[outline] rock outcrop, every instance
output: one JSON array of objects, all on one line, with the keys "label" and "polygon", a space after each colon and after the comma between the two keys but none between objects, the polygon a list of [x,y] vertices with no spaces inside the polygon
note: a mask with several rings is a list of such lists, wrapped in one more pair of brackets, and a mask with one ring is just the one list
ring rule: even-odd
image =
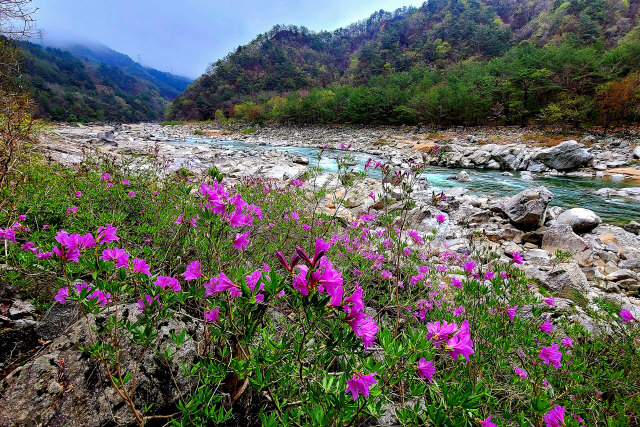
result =
[{"label": "rock outcrop", "polygon": [[573,140],[563,142],[557,146],[542,150],[535,155],[534,159],[544,164],[549,168],[561,171],[575,169],[586,164],[593,159],[593,155],[590,154],[583,144]]},{"label": "rock outcrop", "polygon": [[[114,391],[105,375],[104,368],[81,352],[80,348],[90,343],[89,326],[86,319],[81,319],[70,327],[67,332],[57,338],[37,357],[12,372],[5,380],[6,384],[0,404],[0,426],[22,425],[65,426],[96,426],[131,424],[134,420],[131,410]],[[196,337],[198,333],[193,322],[173,317],[160,324],[158,337],[156,341],[160,354],[169,348],[172,354],[170,361],[158,356],[154,348],[144,353],[137,378],[134,399],[138,408],[153,404],[148,414],[163,415],[175,412],[177,401],[194,386],[194,380],[184,376],[182,364],[194,363],[197,351]],[[136,358],[141,357],[140,348],[131,345],[125,338],[120,341],[121,361],[123,374],[134,371]],[[136,303],[128,306],[120,307],[121,315],[133,321],[138,314]],[[179,334],[186,329],[189,338],[177,348],[172,341],[171,334]],[[104,318],[100,316],[96,319],[91,318],[90,325]]]}]

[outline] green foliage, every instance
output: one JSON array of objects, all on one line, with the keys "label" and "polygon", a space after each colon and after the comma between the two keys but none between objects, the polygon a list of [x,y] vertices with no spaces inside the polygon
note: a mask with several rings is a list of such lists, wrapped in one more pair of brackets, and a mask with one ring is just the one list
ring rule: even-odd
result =
[{"label": "green foliage", "polygon": [[[607,116],[599,113],[594,103],[598,86],[638,70],[640,54],[637,34],[638,14],[617,0],[556,2],[549,11],[543,1],[507,2],[488,0],[474,1],[442,0],[416,8],[409,7],[390,12],[378,11],[367,20],[333,32],[312,33],[305,28],[277,26],[216,63],[178,98],[171,117],[190,119],[212,119],[217,110],[236,114],[238,119],[249,122],[268,120],[285,123],[314,123],[477,125],[489,123],[520,124],[538,120],[571,124],[608,120]],[[629,115],[623,119],[628,122],[638,117]],[[253,117],[246,116],[253,109]]]},{"label": "green foliage", "polygon": [[74,122],[99,121],[112,121],[127,122],[156,120],[161,118],[168,101],[172,99],[185,88],[189,80],[178,76],[143,67],[126,56],[113,51],[107,52],[98,52],[79,46],[74,47],[74,53],[24,42],[20,44],[24,52],[24,72],[27,83],[37,104],[37,117]]}]

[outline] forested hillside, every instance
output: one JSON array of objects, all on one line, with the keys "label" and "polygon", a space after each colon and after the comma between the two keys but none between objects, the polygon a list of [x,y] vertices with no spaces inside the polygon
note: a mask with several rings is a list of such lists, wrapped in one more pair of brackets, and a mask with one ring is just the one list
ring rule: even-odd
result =
[{"label": "forested hillside", "polygon": [[27,43],[21,43],[24,52],[23,65],[24,75],[33,93],[33,97],[37,104],[37,116],[54,120],[79,121],[146,121],[159,119],[168,101],[172,100],[186,87],[190,80],[186,78],[144,67],[132,60],[127,56],[104,47],[73,46],[70,51]]},{"label": "forested hillside", "polygon": [[207,119],[224,116],[249,121],[273,120],[300,123],[428,123],[441,125],[498,123],[561,122],[574,124],[587,122],[612,123],[636,121],[640,116],[640,78],[637,73],[640,60],[639,0],[431,0],[419,8],[408,7],[391,12],[377,11],[369,19],[332,32],[313,33],[303,27],[277,26],[214,64],[166,109],[168,118]]}]

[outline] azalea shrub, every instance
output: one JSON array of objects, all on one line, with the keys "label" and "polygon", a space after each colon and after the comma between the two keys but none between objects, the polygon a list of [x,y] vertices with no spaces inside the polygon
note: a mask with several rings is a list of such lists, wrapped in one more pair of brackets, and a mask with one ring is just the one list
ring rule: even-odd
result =
[{"label": "azalea shrub", "polygon": [[[82,349],[106,371],[111,384],[141,426],[153,416],[153,407],[136,406],[135,387],[139,366],[125,373],[119,339],[126,339],[142,352],[156,352],[159,324],[174,316],[187,316],[200,330],[194,337],[178,331],[172,337],[176,347],[190,339],[199,341],[196,361],[182,369],[197,385],[181,392],[178,411],[169,421],[174,425],[376,425],[385,417],[400,425],[486,426],[505,425],[535,426],[634,425],[640,417],[640,368],[638,319],[609,300],[588,301],[578,294],[573,300],[599,326],[594,334],[571,320],[572,306],[557,310],[554,298],[525,276],[520,266],[524,261],[518,252],[509,260],[495,254],[481,233],[470,230],[464,250],[451,250],[442,242],[450,220],[443,214],[434,216],[430,232],[411,229],[412,193],[426,166],[414,163],[406,173],[372,160],[366,167],[380,169],[386,182],[381,193],[369,195],[380,205],[354,216],[346,211],[343,197],[366,172],[358,174],[341,162],[335,189],[320,185],[315,167],[302,179],[285,182],[251,177],[231,185],[214,169],[199,177],[183,170],[169,174],[163,159],[152,158],[145,170],[103,158],[69,168],[43,163],[31,164],[2,191],[0,240],[5,243],[1,261],[13,267],[3,280],[29,290],[43,309],[49,304],[77,304],[87,317],[107,319],[90,330],[91,341]],[[333,212],[319,209],[328,195],[332,195]],[[136,307],[134,320],[123,316],[124,307]],[[170,348],[159,356],[170,360],[174,355]]]}]

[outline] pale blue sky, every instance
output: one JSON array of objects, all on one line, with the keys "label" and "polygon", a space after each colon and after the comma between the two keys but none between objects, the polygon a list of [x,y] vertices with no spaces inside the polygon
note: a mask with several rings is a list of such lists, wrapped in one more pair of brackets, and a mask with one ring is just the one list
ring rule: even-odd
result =
[{"label": "pale blue sky", "polygon": [[284,0],[127,0],[34,0],[33,4],[39,8],[35,16],[38,28],[44,31],[44,40],[83,40],[101,43],[126,54],[136,61],[139,54],[143,64],[162,70],[193,77],[199,76],[209,64],[277,24],[290,24],[307,27],[312,30],[332,30],[366,18],[374,12],[381,9],[392,11],[403,6],[420,6],[424,1],[396,0],[316,0],[306,1]]}]

